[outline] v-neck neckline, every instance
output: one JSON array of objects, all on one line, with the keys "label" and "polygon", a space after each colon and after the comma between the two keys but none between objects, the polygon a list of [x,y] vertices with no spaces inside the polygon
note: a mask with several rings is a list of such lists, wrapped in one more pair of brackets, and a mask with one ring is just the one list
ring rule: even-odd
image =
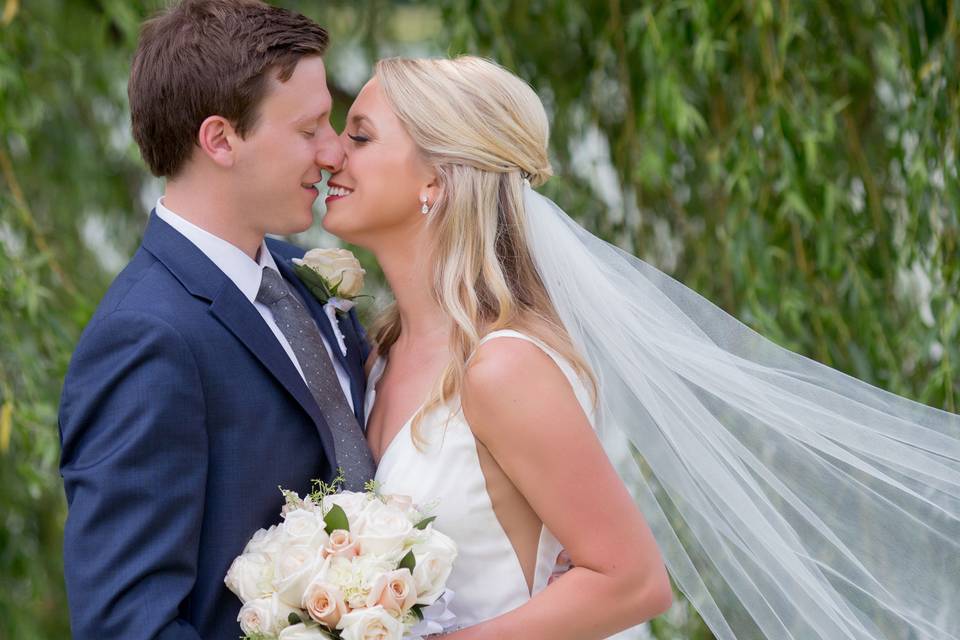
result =
[{"label": "v-neck neckline", "polygon": [[[382,378],[385,372],[387,364],[386,359],[378,355],[371,370],[371,376],[367,383],[370,397],[367,399],[368,405],[372,414],[377,392],[377,385]],[[420,403],[403,423],[380,453],[380,457],[375,460],[375,464],[378,468],[393,448],[397,441],[408,429],[414,418],[422,409],[426,402],[425,400]],[[367,424],[369,427],[369,416],[367,416]]]}]

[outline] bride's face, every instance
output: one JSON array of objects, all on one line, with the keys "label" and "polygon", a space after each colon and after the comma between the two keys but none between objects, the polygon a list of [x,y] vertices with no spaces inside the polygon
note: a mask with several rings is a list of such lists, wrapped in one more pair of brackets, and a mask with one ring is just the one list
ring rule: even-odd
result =
[{"label": "bride's face", "polygon": [[345,152],[342,169],[332,175],[328,183],[330,191],[326,200],[327,212],[322,223],[326,230],[351,243],[374,250],[397,240],[422,227],[426,219],[420,212],[419,196],[429,194],[434,172],[422,159],[415,144],[393,111],[375,76],[364,86],[348,113],[346,127],[341,135]]}]

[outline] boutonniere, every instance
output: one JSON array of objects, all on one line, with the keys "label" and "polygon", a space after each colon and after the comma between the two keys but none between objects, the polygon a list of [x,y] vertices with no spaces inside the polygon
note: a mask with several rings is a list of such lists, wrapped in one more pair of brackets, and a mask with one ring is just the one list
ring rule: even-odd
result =
[{"label": "boutonniere", "polygon": [[337,248],[313,249],[305,254],[302,259],[293,259],[295,273],[310,291],[325,307],[329,305],[339,312],[346,312],[353,308],[362,288],[365,272],[356,258],[349,250]]}]

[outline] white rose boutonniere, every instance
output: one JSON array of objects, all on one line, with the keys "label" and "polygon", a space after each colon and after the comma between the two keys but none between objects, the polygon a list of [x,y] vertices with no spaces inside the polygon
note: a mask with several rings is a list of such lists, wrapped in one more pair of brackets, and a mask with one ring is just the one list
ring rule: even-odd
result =
[{"label": "white rose boutonniere", "polygon": [[349,250],[338,248],[312,249],[305,254],[302,259],[293,259],[295,272],[315,297],[324,305],[330,304],[338,311],[345,312],[350,310],[355,304],[354,300],[359,297],[363,284],[365,272],[356,258]]}]

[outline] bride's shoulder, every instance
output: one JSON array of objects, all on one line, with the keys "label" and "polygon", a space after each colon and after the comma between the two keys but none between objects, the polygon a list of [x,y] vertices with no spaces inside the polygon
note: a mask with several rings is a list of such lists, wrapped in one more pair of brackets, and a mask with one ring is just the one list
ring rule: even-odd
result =
[{"label": "bride's shoulder", "polygon": [[502,380],[512,375],[535,368],[551,366],[553,362],[552,358],[547,354],[540,340],[518,331],[507,330],[495,332],[486,336],[475,350],[467,365],[465,380],[481,382],[490,378]]},{"label": "bride's shoulder", "polygon": [[489,331],[482,337],[480,343],[474,351],[468,362],[467,371],[480,371],[475,377],[490,375],[500,377],[518,369],[523,369],[530,366],[547,366],[553,361],[548,353],[551,333],[544,324],[528,324]]},{"label": "bride's shoulder", "polygon": [[518,332],[506,331],[492,334],[480,344],[467,366],[461,389],[461,401],[465,416],[471,425],[484,431],[484,425],[502,425],[504,416],[510,415],[511,421],[523,418],[524,413],[535,416],[554,407],[565,405],[572,395],[570,386],[567,379],[554,360],[535,339]]}]

